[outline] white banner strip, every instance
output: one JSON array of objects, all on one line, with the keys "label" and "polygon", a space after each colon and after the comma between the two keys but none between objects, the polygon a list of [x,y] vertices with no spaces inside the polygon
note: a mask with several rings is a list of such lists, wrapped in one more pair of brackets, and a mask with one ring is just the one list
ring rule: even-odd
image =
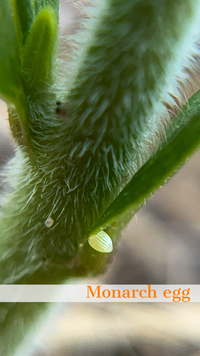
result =
[{"label": "white banner strip", "polygon": [[149,302],[168,302],[179,303],[200,302],[200,285],[97,285],[91,284],[79,285],[74,284],[72,285],[0,285],[0,302],[81,302]]}]

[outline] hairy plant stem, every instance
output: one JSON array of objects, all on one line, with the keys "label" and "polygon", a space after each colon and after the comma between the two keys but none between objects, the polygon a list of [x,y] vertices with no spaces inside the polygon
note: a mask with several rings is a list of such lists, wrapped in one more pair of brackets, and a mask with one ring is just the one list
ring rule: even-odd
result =
[{"label": "hairy plant stem", "polygon": [[[33,2],[44,7],[35,20],[26,40],[27,46],[24,51],[22,65],[33,77],[23,76],[26,90],[28,107],[27,120],[30,147],[34,157],[34,163],[23,147],[19,148],[16,156],[10,164],[13,173],[11,177],[14,192],[7,196],[0,214],[1,253],[0,258],[0,283],[61,283],[72,277],[83,276],[102,271],[110,257],[92,250],[87,241],[91,231],[107,208],[114,200],[149,154],[145,140],[153,141],[153,137],[160,124],[159,119],[155,120],[153,114],[159,102],[164,100],[168,84],[175,73],[177,66],[182,64],[179,58],[179,50],[184,48],[184,39],[189,36],[191,22],[196,16],[196,6],[200,1],[144,0],[114,0],[105,2],[98,18],[88,46],[83,55],[82,62],[69,87],[60,91],[54,88],[47,74],[47,85],[43,87],[44,82],[34,75],[36,69],[45,68],[44,72],[49,73],[41,53],[35,50],[34,55],[35,61],[29,65],[31,43],[36,44],[36,38],[45,16],[50,27],[54,30],[54,21],[45,1]],[[31,325],[45,305],[30,304],[30,309],[34,307],[35,316],[30,318],[26,317],[29,306],[2,304],[0,309],[5,317],[0,320],[0,339],[4,356],[11,356]],[[124,227],[133,215],[133,211],[129,211],[105,229],[115,242]],[[65,97],[59,113],[56,107],[56,100]],[[46,47],[49,53],[52,48],[49,44],[55,34],[53,30]],[[17,326],[17,336],[10,341],[10,334],[14,335]],[[50,217],[54,223],[49,228],[47,222]],[[31,86],[35,79],[37,89]],[[33,48],[39,49],[41,42]]]}]

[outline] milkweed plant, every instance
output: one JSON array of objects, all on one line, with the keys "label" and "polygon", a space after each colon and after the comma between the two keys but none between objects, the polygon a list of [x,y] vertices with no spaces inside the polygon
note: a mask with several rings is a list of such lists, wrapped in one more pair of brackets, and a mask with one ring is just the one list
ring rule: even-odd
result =
[{"label": "milkweed plant", "polygon": [[[188,158],[200,146],[200,92],[196,91],[191,98],[187,100],[186,89],[188,83],[193,86],[191,74],[198,70],[200,19],[200,0],[95,0],[84,4],[87,15],[81,20],[80,30],[67,38],[69,54],[64,55],[59,46],[59,0],[0,0],[0,96],[8,105],[10,129],[17,144],[15,157],[5,167],[3,174],[9,188],[8,192],[0,194],[0,284],[56,284],[65,283],[72,278],[95,275],[103,271],[109,262],[122,230],[155,190],[167,180]],[[0,348],[2,356],[25,355],[21,348],[36,323],[41,319],[48,306],[44,303],[0,303]]]}]

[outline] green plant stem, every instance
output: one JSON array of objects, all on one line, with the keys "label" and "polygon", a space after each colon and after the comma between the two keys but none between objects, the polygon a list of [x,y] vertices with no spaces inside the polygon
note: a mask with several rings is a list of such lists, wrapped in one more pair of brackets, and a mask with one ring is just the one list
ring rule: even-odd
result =
[{"label": "green plant stem", "polygon": [[[175,2],[171,0],[153,1],[145,0],[141,2],[116,0],[107,2],[109,9],[102,10],[90,41],[91,46],[83,56],[79,72],[66,96],[66,102],[63,106],[64,115],[55,114],[56,104],[45,96],[43,102],[37,103],[30,97],[30,106],[35,109],[29,115],[33,151],[36,157],[37,166],[36,170],[40,170],[37,186],[38,191],[42,191],[43,200],[36,196],[38,209],[34,214],[33,200],[21,220],[31,213],[34,217],[30,222],[44,228],[38,228],[38,234],[44,242],[42,246],[48,245],[47,237],[56,240],[55,246],[48,246],[52,256],[61,255],[67,259],[72,258],[77,252],[80,244],[87,241],[88,233],[129,180],[138,168],[138,160],[144,161],[146,154],[143,142],[151,130],[154,135],[158,124],[151,120],[151,116],[163,93],[163,88],[171,67],[179,54],[174,49],[182,42],[195,12],[195,7],[199,2],[187,1],[183,4],[181,0]],[[47,233],[44,223],[49,215],[56,223]],[[30,183],[29,197],[34,188]],[[32,231],[26,239],[31,240]]]},{"label": "green plant stem", "polygon": [[[197,2],[186,1],[183,6],[182,0],[165,0],[152,2],[147,0],[141,2],[116,0],[107,3],[110,7],[109,11],[105,10],[98,21],[91,47],[88,51],[87,58],[83,57],[83,64],[68,96],[69,101],[66,115],[61,117],[55,113],[55,96],[49,91],[38,102],[32,87],[30,97],[27,97],[29,131],[31,148],[35,159],[33,164],[28,154],[21,153],[13,160],[18,168],[17,177],[13,178],[16,183],[13,192],[7,199],[1,211],[0,228],[1,237],[0,278],[1,283],[16,283],[27,275],[26,282],[32,281],[34,273],[39,280],[39,273],[52,276],[50,271],[55,267],[55,279],[61,280],[59,273],[65,281],[66,276],[63,271],[66,261],[78,258],[82,244],[86,246],[90,231],[127,182],[133,172],[134,161],[151,124],[150,117],[155,101],[159,100],[165,78],[168,74],[166,68],[174,59],[175,55],[172,47],[179,44],[181,29],[185,35],[185,25],[191,21]],[[40,15],[48,13],[43,9],[36,19],[36,33],[39,34],[38,25],[41,21]],[[48,218],[54,219],[54,224],[49,228],[45,225]],[[29,32],[30,39],[36,41],[37,37]],[[51,22],[51,16],[49,11],[47,18]],[[140,47],[143,40],[145,51]],[[32,66],[31,74],[34,78],[34,71]],[[27,51],[30,55],[31,48]],[[104,260],[100,253],[100,259]],[[142,78],[142,83],[138,80]]]},{"label": "green plant stem", "polygon": [[[51,90],[37,100],[33,87],[27,101],[29,110],[27,118],[31,147],[36,161],[32,163],[28,153],[20,149],[11,166],[16,173],[10,178],[14,185],[14,191],[5,199],[5,203],[0,213],[0,252],[0,283],[62,283],[70,278],[100,272],[106,265],[111,257],[92,250],[87,241],[90,231],[130,178],[134,171],[138,166],[137,160],[138,156],[144,159],[143,142],[152,125],[154,130],[157,126],[151,120],[155,105],[161,98],[166,78],[170,71],[170,65],[178,57],[177,48],[187,32],[199,1],[149,0],[140,1],[132,0],[107,1],[107,9],[102,12],[90,41],[88,50],[84,53],[78,74],[74,80],[72,87],[64,88],[60,95],[65,94],[66,102],[64,108],[65,115],[56,114],[55,96]],[[3,356],[13,356],[13,350],[28,332],[32,322],[26,316],[31,305],[14,305],[8,321],[0,320],[0,340],[2,344]],[[133,214],[128,211],[106,230],[115,242],[118,238],[120,233]],[[37,14],[47,5],[47,1],[35,1]],[[49,229],[45,222],[50,217],[55,221]],[[34,319],[36,320],[36,313],[40,314],[41,308],[36,306]],[[7,345],[11,334],[13,336],[10,349]],[[57,1],[50,2],[57,8]],[[5,305],[0,307],[3,313]],[[34,77],[33,69],[30,74]]]}]

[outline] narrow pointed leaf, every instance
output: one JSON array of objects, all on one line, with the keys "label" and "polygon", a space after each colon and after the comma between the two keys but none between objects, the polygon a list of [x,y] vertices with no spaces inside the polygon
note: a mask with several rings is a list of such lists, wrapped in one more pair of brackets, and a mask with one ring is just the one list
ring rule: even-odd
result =
[{"label": "narrow pointed leaf", "polygon": [[48,6],[51,6],[53,10],[54,9],[56,16],[58,16],[59,2],[59,0],[34,0],[35,9],[35,13],[38,14],[39,14],[40,11],[44,8]]},{"label": "narrow pointed leaf", "polygon": [[16,103],[18,100],[19,93],[22,92],[22,87],[20,73],[19,57],[18,56],[17,43],[15,29],[12,14],[12,9],[8,0],[1,0],[0,3],[0,54],[0,95],[7,101],[14,103]]},{"label": "narrow pointed leaf", "polygon": [[54,12],[50,6],[41,11],[35,20],[32,27],[28,37],[27,41],[21,61],[22,72],[24,76],[27,87],[29,91],[35,90],[39,90],[51,84],[54,61],[57,47],[57,20]]},{"label": "narrow pointed leaf", "polygon": [[35,16],[35,12],[33,0],[15,0],[13,1],[14,9],[14,17],[20,44],[24,45],[34,20]]},{"label": "narrow pointed leaf", "polygon": [[172,123],[168,130],[167,136],[168,136],[167,142],[160,148],[135,175],[108,208],[100,219],[97,224],[92,230],[91,235],[96,231],[110,224],[127,211],[132,208],[134,209],[133,213],[137,212],[144,203],[153,193],[157,189],[164,183],[168,177],[172,176],[195,151],[200,145],[200,91],[198,91],[189,101],[178,115],[174,118]]}]

